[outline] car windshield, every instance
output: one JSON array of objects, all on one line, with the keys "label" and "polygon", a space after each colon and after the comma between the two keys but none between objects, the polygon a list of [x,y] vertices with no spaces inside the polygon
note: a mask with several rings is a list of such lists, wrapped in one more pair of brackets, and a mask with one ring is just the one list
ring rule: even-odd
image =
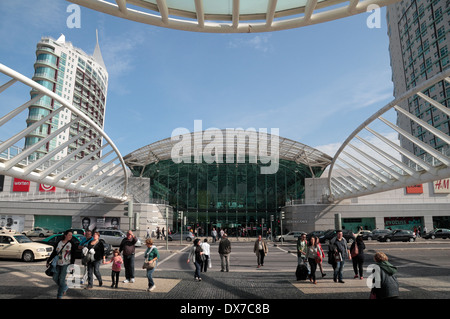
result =
[{"label": "car windshield", "polygon": [[28,243],[33,241],[27,237],[23,235],[18,235],[13,237],[20,243]]}]

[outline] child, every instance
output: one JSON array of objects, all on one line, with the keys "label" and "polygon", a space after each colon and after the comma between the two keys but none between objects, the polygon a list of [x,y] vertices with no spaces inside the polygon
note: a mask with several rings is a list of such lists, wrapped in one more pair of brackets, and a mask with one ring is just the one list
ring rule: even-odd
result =
[{"label": "child", "polygon": [[123,265],[123,260],[121,256],[120,255],[120,250],[116,248],[113,253],[113,256],[110,261],[106,262],[104,258],[103,263],[103,264],[107,264],[112,262],[112,270],[111,274],[112,282],[111,288],[116,287],[114,288],[118,288],[119,275],[120,273],[122,263]]}]

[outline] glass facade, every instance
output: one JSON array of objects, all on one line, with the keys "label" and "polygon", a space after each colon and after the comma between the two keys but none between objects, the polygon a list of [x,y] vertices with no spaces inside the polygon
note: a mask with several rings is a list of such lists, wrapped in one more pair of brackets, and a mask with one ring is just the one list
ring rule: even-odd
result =
[{"label": "glass facade", "polygon": [[[170,160],[165,160],[149,164],[142,171],[142,166],[131,167],[135,176],[142,176],[150,178],[150,197],[153,201],[158,200],[164,200],[174,207],[175,212],[183,211],[187,227],[193,229],[200,228],[200,234],[209,235],[212,227],[226,228],[229,235],[254,235],[271,227],[271,215],[273,215],[273,222],[272,227],[276,228],[280,209],[288,200],[299,199],[303,198],[305,178],[318,177],[324,172],[322,167],[311,167],[286,160],[280,159],[278,172],[274,174],[260,174],[260,168],[264,165],[251,163],[247,160],[243,163],[184,163],[177,164]],[[180,230],[180,219],[172,228],[176,230]]]}]

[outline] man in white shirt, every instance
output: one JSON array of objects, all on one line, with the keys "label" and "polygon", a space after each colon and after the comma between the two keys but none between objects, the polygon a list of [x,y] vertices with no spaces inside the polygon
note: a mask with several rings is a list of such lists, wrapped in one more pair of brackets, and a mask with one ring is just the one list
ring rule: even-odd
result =
[{"label": "man in white shirt", "polygon": [[201,272],[207,272],[207,268],[209,267],[210,259],[210,246],[206,237],[201,245],[202,251],[203,249],[203,254],[205,257],[205,258],[202,265],[201,266]]}]

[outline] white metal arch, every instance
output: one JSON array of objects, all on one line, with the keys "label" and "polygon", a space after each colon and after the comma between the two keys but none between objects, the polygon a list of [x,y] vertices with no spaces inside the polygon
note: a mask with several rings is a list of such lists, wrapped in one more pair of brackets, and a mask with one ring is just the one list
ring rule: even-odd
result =
[{"label": "white metal arch", "polygon": [[[0,141],[0,174],[6,175],[47,185],[122,201],[127,200],[127,185],[129,172],[118,149],[104,131],[82,112],[60,96],[25,76],[0,63],[0,72],[10,78],[6,83],[0,86],[0,92],[2,99],[5,95],[6,89],[18,82],[24,84],[38,94],[25,103],[12,110],[0,118],[0,128],[5,126],[13,119],[18,119],[22,113],[27,111],[29,106],[39,101],[42,97],[47,96],[62,104],[59,108],[51,111],[49,115],[45,116],[35,123],[27,127],[25,123],[17,125],[18,129],[12,132],[8,132],[9,138],[4,141]],[[24,136],[67,108],[72,112],[72,120],[37,143],[25,149],[17,146],[19,141],[24,141]],[[82,120],[87,128],[38,159],[33,158],[32,154],[44,144],[50,141],[63,131]],[[54,160],[56,154],[69,145],[84,136],[89,131],[95,131],[97,137],[93,139],[87,137],[88,142],[60,160]],[[95,154],[91,154],[75,161],[75,157],[99,139],[104,139],[103,146],[94,153],[102,152],[100,156],[95,159]],[[0,109],[3,112],[7,112],[8,105],[3,104]]]},{"label": "white metal arch", "polygon": [[[331,164],[328,179],[329,201],[336,201],[434,181],[450,177],[450,136],[430,125],[414,114],[399,106],[403,102],[416,97],[431,107],[438,109],[446,116],[450,116],[450,109],[423,93],[427,89],[444,81],[445,86],[450,85],[450,68],[410,90],[381,109],[365,121],[349,136],[336,153]],[[383,114],[392,109],[406,117],[411,121],[414,121],[430,134],[441,140],[444,144],[441,151],[437,150],[384,118]],[[380,120],[386,127],[424,151],[422,156],[417,156],[393,141],[385,137],[379,130],[368,126]],[[362,132],[369,132],[376,138],[377,144],[361,136]]]},{"label": "white metal arch", "polygon": [[330,21],[369,11],[401,0],[268,0],[108,0],[67,0],[73,3],[98,11],[122,18],[146,24],[187,31],[219,33],[243,33],[276,31],[301,27]]}]

